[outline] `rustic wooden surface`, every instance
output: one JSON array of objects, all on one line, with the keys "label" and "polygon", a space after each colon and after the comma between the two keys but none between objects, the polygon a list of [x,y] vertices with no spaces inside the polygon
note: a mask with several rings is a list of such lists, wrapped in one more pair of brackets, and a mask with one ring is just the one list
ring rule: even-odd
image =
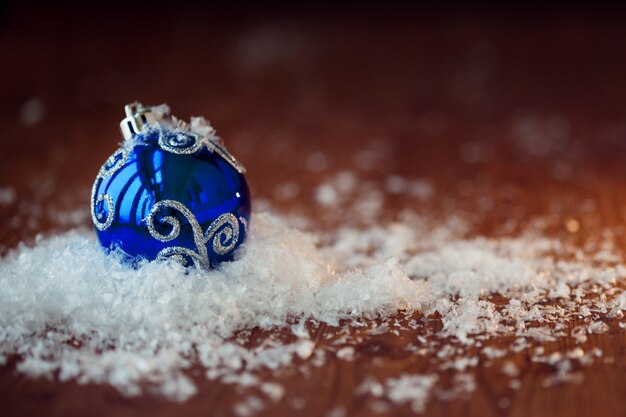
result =
[{"label": "rustic wooden surface", "polygon": [[[165,12],[149,16],[128,9],[125,13],[19,10],[5,17],[0,28],[0,183],[17,189],[18,203],[0,207],[0,251],[5,252],[23,240],[69,227],[28,208],[38,206],[52,213],[86,206],[92,177],[119,140],[117,128],[124,103],[137,99],[147,103],[169,102],[180,116],[207,115],[239,159],[245,163],[254,198],[270,200],[280,211],[317,216],[311,192],[315,184],[345,168],[373,181],[382,181],[390,174],[429,179],[435,186],[435,197],[424,204],[396,196],[385,204],[385,216],[391,218],[404,207],[436,215],[458,213],[473,218],[472,234],[510,234],[538,215],[553,219],[552,233],[558,237],[583,240],[608,228],[614,232],[621,248],[626,248],[622,225],[626,211],[626,23],[620,14],[550,13],[546,15],[413,13],[377,15],[376,10],[357,16],[342,11],[329,16],[313,15],[215,13],[184,9],[173,15]],[[468,399],[446,402],[431,400],[425,416],[626,416],[626,334],[613,328],[607,334],[591,336],[584,350],[597,346],[615,361],[584,368],[585,382],[542,388],[541,380],[552,371],[521,354],[513,358],[522,371],[522,388],[516,392],[506,387],[497,367],[478,366],[474,371],[478,386]],[[126,399],[109,387],[23,378],[11,364],[0,368],[0,415],[227,416],[239,397],[236,387],[210,382],[197,372],[198,395],[181,405],[150,396]],[[352,394],[364,375],[390,376],[402,370],[429,372],[431,358],[406,355],[400,347],[415,342],[415,334],[365,336],[352,363],[330,358],[307,379],[288,369],[273,378],[287,387],[285,399],[259,413],[266,416],[323,416],[336,405],[345,408],[349,416],[374,416],[364,399]],[[543,126],[556,126],[563,135],[555,138],[549,131],[537,144],[517,140],[515,126],[521,120],[537,120]],[[44,105],[41,120],[30,126],[23,105],[34,98]],[[328,158],[328,168],[320,173],[307,169],[307,155],[322,151]],[[301,191],[296,199],[285,200],[274,190],[287,181],[296,181]],[[379,157],[371,167],[364,167],[355,156],[364,149],[374,149]],[[322,326],[313,334],[320,346],[330,343],[334,329]],[[572,218],[581,224],[574,237],[564,226]],[[395,408],[389,415],[412,415],[408,406]],[[565,350],[570,342],[566,338],[551,348]],[[292,400],[304,399],[306,406],[296,411]],[[488,208],[478,203],[491,198]]]}]

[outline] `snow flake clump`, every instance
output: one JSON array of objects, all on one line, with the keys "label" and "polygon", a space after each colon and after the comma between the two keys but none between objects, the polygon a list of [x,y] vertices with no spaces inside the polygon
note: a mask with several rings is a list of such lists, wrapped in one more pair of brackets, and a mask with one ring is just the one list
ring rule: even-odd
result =
[{"label": "snow flake clump", "polygon": [[[145,263],[134,269],[122,263],[120,254],[104,254],[90,232],[74,231],[38,240],[33,247],[21,245],[0,260],[0,364],[14,356],[17,371],[30,376],[57,375],[60,380],[109,384],[129,396],[141,394],[143,386],[174,400],[186,400],[197,391],[186,370],[192,366],[201,366],[207,378],[225,383],[258,388],[258,395],[237,404],[234,413],[243,416],[254,414],[265,406],[263,400],[278,401],[286,394],[284,385],[260,379],[261,369],[273,371],[298,362],[321,367],[329,351],[342,361],[359,361],[358,341],[347,335],[333,345],[321,347],[309,335],[309,327],[322,323],[351,331],[375,323],[364,331],[367,337],[392,337],[402,331],[418,332],[419,337],[405,348],[419,356],[431,353],[438,370],[455,370],[457,390],[437,392],[443,400],[474,390],[471,368],[479,366],[479,356],[470,356],[464,349],[500,336],[516,338],[506,349],[482,348],[484,360],[503,360],[502,373],[515,378],[523,371],[505,361],[509,353],[532,349],[533,341],[548,342],[570,335],[565,322],[583,319],[586,324],[577,331],[574,340],[583,344],[588,334],[608,332],[607,317],[622,318],[626,305],[624,292],[612,285],[626,274],[619,257],[590,261],[584,256],[558,260],[552,254],[568,252],[560,242],[530,233],[507,239],[462,238],[466,226],[456,218],[434,228],[415,214],[399,222],[354,228],[344,227],[328,232],[309,233],[290,227],[285,219],[269,214],[255,214],[249,238],[233,261],[210,271],[186,269],[172,261]],[[385,381],[370,381],[358,394],[374,396],[378,402],[408,403],[414,412],[421,412],[440,379],[435,373],[428,375],[403,374]],[[570,377],[573,360],[583,365],[594,359],[581,349],[573,356],[538,358],[557,368],[558,383]],[[247,331],[284,328],[292,339],[267,338],[262,344],[250,347],[240,340]],[[333,190],[353,192],[352,176],[348,174],[336,178]],[[437,320],[442,324],[436,331],[428,328],[427,322]],[[393,322],[399,313],[407,314],[405,322]],[[500,302],[489,298],[494,295],[502,296]]]}]

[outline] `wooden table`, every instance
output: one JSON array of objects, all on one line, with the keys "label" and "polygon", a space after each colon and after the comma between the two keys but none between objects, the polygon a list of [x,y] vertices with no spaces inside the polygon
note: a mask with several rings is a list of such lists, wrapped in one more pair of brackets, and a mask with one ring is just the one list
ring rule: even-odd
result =
[{"label": "wooden table", "polygon": [[[0,206],[0,249],[4,253],[22,240],[31,242],[38,232],[51,233],[89,222],[70,210],[87,206],[92,177],[119,139],[117,127],[125,103],[138,99],[146,103],[168,102],[180,116],[207,115],[247,169],[254,198],[269,200],[280,212],[319,216],[313,203],[313,187],[341,170],[356,171],[361,178],[381,182],[391,175],[428,179],[436,189],[435,197],[423,203],[399,197],[387,201],[383,217],[390,219],[406,207],[431,216],[458,214],[471,219],[470,235],[504,235],[515,232],[538,216],[550,219],[549,231],[554,237],[578,241],[612,229],[620,248],[626,248],[623,226],[626,204],[626,27],[619,14],[559,13],[535,14],[414,12],[380,13],[373,9],[358,15],[341,10],[330,15],[259,14],[182,8],[175,14],[158,10],[149,17],[134,9],[116,12],[23,9],[6,16],[0,31],[0,127],[0,185],[15,188],[19,202]],[[626,416],[626,333],[613,328],[607,333],[590,337],[584,348],[600,347],[614,362],[586,367],[584,382],[543,389],[539,381],[552,371],[523,355],[513,358],[522,370],[522,388],[516,391],[506,387],[496,367],[478,366],[473,370],[478,386],[467,400],[429,402],[425,416]],[[235,386],[216,383],[193,374],[200,393],[181,405],[150,396],[126,399],[109,387],[23,378],[11,364],[0,368],[0,408],[2,415],[143,415],[226,416],[240,397]],[[265,416],[323,416],[334,407],[342,406],[350,417],[375,415],[353,390],[366,375],[392,375],[404,370],[429,371],[432,358],[406,355],[401,348],[416,336],[364,338],[354,362],[330,359],[307,379],[288,369],[275,379],[287,387],[285,398],[259,413]],[[323,325],[314,332],[314,339],[322,346],[331,342],[335,329]],[[318,173],[307,168],[307,157],[325,154],[328,167]],[[295,180],[300,190],[297,198],[285,199],[275,188]],[[412,415],[407,405],[392,410],[389,415]],[[519,138],[525,129],[534,129],[535,142]],[[293,399],[304,399],[305,409],[294,410]],[[371,165],[363,151],[372,150],[377,157]],[[493,203],[487,210],[479,201],[487,196]],[[562,339],[556,349],[567,349],[570,341]],[[580,228],[566,227],[573,218]],[[61,220],[54,213],[70,213]]]}]

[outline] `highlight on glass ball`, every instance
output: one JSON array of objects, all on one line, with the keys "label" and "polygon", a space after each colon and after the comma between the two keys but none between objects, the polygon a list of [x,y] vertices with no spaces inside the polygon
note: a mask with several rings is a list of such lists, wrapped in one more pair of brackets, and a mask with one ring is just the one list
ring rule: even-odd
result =
[{"label": "highlight on glass ball", "polygon": [[250,193],[244,175],[245,169],[226,149],[214,130],[203,117],[192,118],[189,124],[170,115],[169,107],[165,105],[149,107],[137,102],[124,107],[126,115],[120,125],[124,140],[120,147],[111,155],[98,172],[92,188],[91,201],[91,212],[98,239],[104,248],[121,250],[133,265],[140,260],[173,259],[184,265],[207,269],[232,259],[236,250],[245,240],[251,212]]}]

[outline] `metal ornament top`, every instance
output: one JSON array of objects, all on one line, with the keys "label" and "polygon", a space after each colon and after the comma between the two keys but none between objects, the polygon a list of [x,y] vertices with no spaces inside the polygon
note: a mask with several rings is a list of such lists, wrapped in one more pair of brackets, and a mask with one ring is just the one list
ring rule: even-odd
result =
[{"label": "metal ornament top", "polygon": [[208,126],[208,134],[202,134],[191,129],[187,123],[170,115],[169,111],[157,115],[149,108],[138,102],[134,102],[126,105],[124,109],[126,117],[120,122],[120,129],[126,142],[134,140],[136,136],[149,129],[160,129],[161,123],[175,126],[175,135],[168,135],[162,130],[158,143],[163,150],[173,153],[182,154],[189,154],[194,153],[204,147],[210,151],[218,154],[240,173],[245,173],[245,169],[225,147],[213,128]]}]

